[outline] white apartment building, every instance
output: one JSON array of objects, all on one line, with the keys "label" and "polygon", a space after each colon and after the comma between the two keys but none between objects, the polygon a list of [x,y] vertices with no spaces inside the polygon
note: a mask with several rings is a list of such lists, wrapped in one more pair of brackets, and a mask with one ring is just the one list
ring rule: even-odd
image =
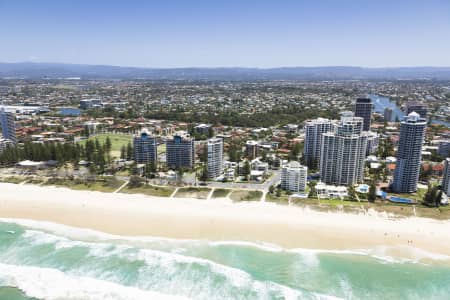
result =
[{"label": "white apartment building", "polygon": [[218,177],[222,175],[223,169],[223,140],[220,138],[212,138],[207,141],[207,163],[208,177],[213,179]]},{"label": "white apartment building", "polygon": [[308,168],[295,161],[292,161],[282,167],[281,176],[281,188],[287,191],[294,192],[306,191],[307,179],[307,172]]}]

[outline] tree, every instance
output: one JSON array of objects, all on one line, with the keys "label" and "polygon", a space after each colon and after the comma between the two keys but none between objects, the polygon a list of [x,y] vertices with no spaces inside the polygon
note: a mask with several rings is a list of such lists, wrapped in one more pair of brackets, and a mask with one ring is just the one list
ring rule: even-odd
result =
[{"label": "tree", "polygon": [[272,184],[269,188],[269,193],[272,194],[274,193],[275,189],[275,188]]},{"label": "tree", "polygon": [[348,187],[348,197],[350,201],[357,201],[357,197],[355,188],[353,184],[350,184]]},{"label": "tree", "polygon": [[278,188],[276,190],[276,197],[281,197],[281,190],[282,189]]},{"label": "tree", "polygon": [[91,162],[93,159],[93,155],[95,151],[95,145],[93,141],[92,140],[88,140],[86,141],[85,150],[85,157],[88,162]]},{"label": "tree", "polygon": [[267,151],[263,150],[261,152],[261,161],[267,162]]},{"label": "tree", "polygon": [[83,135],[87,138],[89,138],[90,134],[89,128],[86,124],[84,127]]},{"label": "tree", "polygon": [[124,144],[121,148],[120,153],[120,158],[122,159],[126,159],[127,157],[127,148]]},{"label": "tree", "polygon": [[133,158],[133,147],[130,141],[127,145],[126,154],[127,161],[128,160],[132,160]]},{"label": "tree", "polygon": [[442,195],[442,191],[439,190],[438,186],[430,184],[429,183],[427,191],[424,196],[423,201],[424,205],[431,207],[439,207]]},{"label": "tree", "polygon": [[370,184],[369,188],[368,199],[369,202],[374,202],[376,199],[376,186],[375,181],[372,181]]},{"label": "tree", "polygon": [[128,186],[131,188],[136,188],[141,186],[142,184],[142,179],[138,176],[133,175],[132,177],[131,175]]},{"label": "tree", "polygon": [[310,181],[309,183],[308,181],[309,191],[308,197],[311,198],[315,197],[317,195],[315,187],[317,183],[316,181]]},{"label": "tree", "polygon": [[110,139],[108,135],[106,138],[105,145],[105,150],[108,154],[112,149],[112,144]]},{"label": "tree", "polygon": [[98,139],[96,137],[95,142],[95,151],[100,151],[102,147]]},{"label": "tree", "polygon": [[201,172],[200,176],[200,180],[202,181],[206,181],[208,178],[208,171],[207,164],[203,164],[202,172]]},{"label": "tree", "polygon": [[229,150],[229,155],[230,161],[235,162],[239,162],[241,158],[241,154],[240,152],[241,146],[240,148],[239,144],[234,142],[234,143],[231,144]]},{"label": "tree", "polygon": [[214,136],[214,130],[211,125],[208,129],[208,137],[211,138]]},{"label": "tree", "polygon": [[300,154],[301,148],[301,144],[299,143],[295,143],[289,155],[289,160],[298,160]]}]

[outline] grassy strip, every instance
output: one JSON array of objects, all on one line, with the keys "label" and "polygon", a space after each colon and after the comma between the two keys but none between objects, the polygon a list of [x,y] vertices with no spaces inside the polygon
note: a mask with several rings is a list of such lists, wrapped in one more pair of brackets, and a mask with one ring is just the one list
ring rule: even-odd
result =
[{"label": "grassy strip", "polygon": [[260,201],[262,196],[262,192],[260,191],[252,191],[242,190],[238,190],[232,192],[229,197],[234,201],[236,202],[245,201]]},{"label": "grassy strip", "polygon": [[231,190],[227,189],[215,189],[212,195],[212,198],[224,198],[228,196],[230,194]]},{"label": "grassy strip", "polygon": [[120,192],[120,193],[133,194],[140,194],[152,196],[164,197],[168,197],[172,194],[175,189],[170,187],[160,187],[147,184],[143,184],[142,186],[130,188],[128,185],[123,188]]},{"label": "grassy strip", "polygon": [[53,179],[53,178],[48,180],[48,181],[44,183],[46,185],[61,186],[69,188],[75,190],[83,190],[105,192],[112,192],[118,189],[124,182],[113,178],[98,179],[94,181],[88,181],[76,179],[72,180],[68,179]]},{"label": "grassy strip", "polygon": [[278,197],[274,194],[270,194],[269,192],[266,196],[266,202],[272,202],[280,204],[284,204],[285,205],[289,204],[289,199],[287,195],[283,194]]},{"label": "grassy strip", "polygon": [[0,178],[0,182],[10,183],[17,184],[18,184],[24,181],[26,179],[21,177],[9,176],[11,177],[6,177]]},{"label": "grassy strip", "polygon": [[206,199],[211,190],[210,188],[187,187],[186,187],[184,188],[180,188],[177,192],[174,197],[181,198],[191,198],[202,199]]}]

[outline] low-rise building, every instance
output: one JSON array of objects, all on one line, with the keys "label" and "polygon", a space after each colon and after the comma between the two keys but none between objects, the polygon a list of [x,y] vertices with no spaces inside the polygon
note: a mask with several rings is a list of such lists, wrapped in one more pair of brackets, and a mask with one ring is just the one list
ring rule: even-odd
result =
[{"label": "low-rise building", "polygon": [[348,196],[347,186],[342,186],[328,185],[322,182],[319,182],[315,187],[316,192],[319,199],[323,199],[336,198],[343,199]]},{"label": "low-rise building", "polygon": [[195,125],[194,130],[197,134],[202,135],[208,136],[209,134],[209,132],[212,127],[212,125],[208,124],[200,124],[196,126]]},{"label": "low-rise building", "polygon": [[446,157],[450,156],[450,140],[443,140],[445,141],[440,141],[438,147],[438,151],[437,151],[440,156]]},{"label": "low-rise building", "polygon": [[15,144],[11,141],[12,140],[0,138],[0,153],[4,151],[7,147],[12,146]]},{"label": "low-rise building", "polygon": [[84,110],[96,108],[101,108],[103,105],[101,99],[82,99],[84,100],[80,100],[79,107]]}]

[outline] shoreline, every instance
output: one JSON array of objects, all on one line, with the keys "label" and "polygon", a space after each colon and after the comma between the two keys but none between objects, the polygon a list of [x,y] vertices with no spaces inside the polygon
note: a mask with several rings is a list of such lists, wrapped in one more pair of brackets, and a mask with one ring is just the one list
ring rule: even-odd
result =
[{"label": "shoreline", "polygon": [[298,207],[284,206],[272,203],[250,202],[234,203],[223,200],[204,200],[181,198],[172,199],[133,194],[107,193],[71,190],[67,188],[0,183],[0,218],[11,219],[21,219],[50,222],[79,228],[90,229],[111,234],[132,237],[147,236],[177,239],[185,239],[215,241],[237,241],[272,244],[288,249],[302,248],[309,249],[338,250],[369,249],[380,247],[390,247],[389,255],[408,258],[413,255],[408,249],[417,249],[450,257],[450,248],[448,244],[450,237],[450,221],[443,221],[414,217],[391,220],[384,214],[373,211],[369,214],[354,214],[335,212],[320,212]]}]

